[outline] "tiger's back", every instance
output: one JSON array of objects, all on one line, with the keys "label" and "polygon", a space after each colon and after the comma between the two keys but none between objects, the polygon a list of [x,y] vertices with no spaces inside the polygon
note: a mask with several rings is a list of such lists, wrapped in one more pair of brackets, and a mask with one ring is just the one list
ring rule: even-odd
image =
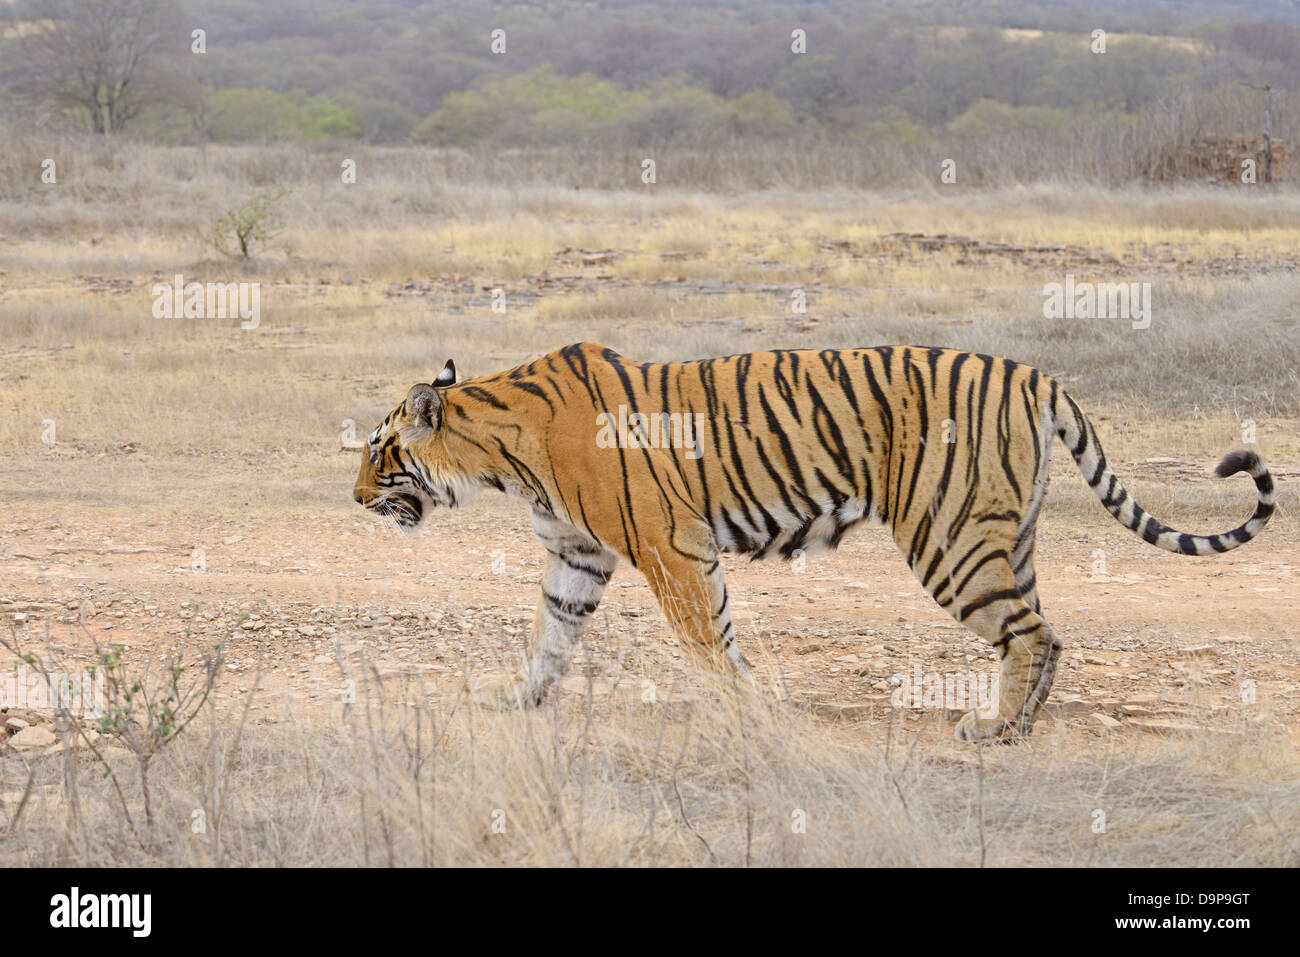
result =
[{"label": "tiger's back", "polygon": [[[902,530],[923,516],[956,532],[966,522],[1008,521],[1029,509],[1045,446],[1041,410],[1052,403],[1056,383],[1035,369],[1003,359],[950,350],[886,347],[866,349],[772,351],[690,362],[640,363],[582,344],[560,352],[563,357],[583,353],[580,375],[598,422],[610,428],[618,441],[619,472],[631,477],[623,488],[625,504],[636,505],[637,491],[646,487],[689,505],[707,522],[720,549],[764,557],[789,557],[798,550],[838,544],[848,530],[868,518]],[[608,442],[586,447],[591,468],[609,468]],[[955,482],[978,494],[950,498],[943,493]],[[920,534],[911,552],[922,552],[928,540],[923,523]],[[679,420],[692,426],[680,431],[692,441],[676,442]],[[655,417],[670,417],[655,431]],[[576,421],[563,426],[580,432]]]}]

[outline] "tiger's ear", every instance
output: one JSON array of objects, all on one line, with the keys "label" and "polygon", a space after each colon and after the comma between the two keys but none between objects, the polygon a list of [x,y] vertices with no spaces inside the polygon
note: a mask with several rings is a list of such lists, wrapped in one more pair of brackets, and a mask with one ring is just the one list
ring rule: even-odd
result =
[{"label": "tiger's ear", "polygon": [[436,428],[442,400],[432,385],[418,384],[411,388],[406,399],[406,408],[408,416],[417,427],[431,430]]},{"label": "tiger's ear", "polygon": [[456,383],[456,372],[454,362],[449,359],[443,369],[434,380],[432,385],[437,388],[447,387]]}]

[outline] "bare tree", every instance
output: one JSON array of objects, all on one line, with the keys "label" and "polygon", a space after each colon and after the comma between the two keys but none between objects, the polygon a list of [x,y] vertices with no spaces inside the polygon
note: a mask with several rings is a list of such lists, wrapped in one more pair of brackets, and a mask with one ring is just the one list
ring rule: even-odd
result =
[{"label": "bare tree", "polygon": [[120,132],[148,102],[168,97],[170,68],[174,53],[189,47],[175,0],[41,0],[31,5],[32,23],[14,45],[14,55],[7,71],[12,91],[21,98],[85,112],[95,133],[109,135]]}]

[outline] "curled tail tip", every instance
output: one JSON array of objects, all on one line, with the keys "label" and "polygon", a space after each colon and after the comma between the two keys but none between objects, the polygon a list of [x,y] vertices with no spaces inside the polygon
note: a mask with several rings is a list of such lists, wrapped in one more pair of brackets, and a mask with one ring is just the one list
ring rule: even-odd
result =
[{"label": "curled tail tip", "polygon": [[1261,457],[1252,451],[1238,450],[1229,453],[1221,460],[1215,469],[1215,475],[1220,478],[1225,478],[1240,472],[1246,472],[1256,478],[1269,473]]}]

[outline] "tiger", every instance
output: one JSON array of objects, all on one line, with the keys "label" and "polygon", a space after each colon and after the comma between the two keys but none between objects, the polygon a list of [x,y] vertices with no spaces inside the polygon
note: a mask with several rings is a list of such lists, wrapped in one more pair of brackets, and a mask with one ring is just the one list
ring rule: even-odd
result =
[{"label": "tiger", "polygon": [[1266,465],[1254,451],[1231,451],[1214,470],[1222,478],[1244,471],[1254,480],[1258,501],[1249,520],[1223,534],[1192,535],[1168,527],[1140,507],[1109,466],[1093,425],[1055,379],[1031,366],[995,356],[922,346],[768,351],[691,361],[638,362],[597,344],[577,342],[507,371],[458,381],[453,360],[429,383],[416,384],[368,437],[352,495],[357,502],[409,532],[419,528],[434,508],[464,506],[485,489],[524,499],[547,559],[524,664],[515,675],[473,680],[465,691],[478,702],[500,708],[537,707],[570,667],[575,649],[617,566],[624,561],[643,574],[678,640],[716,667],[752,674],[736,640],[721,553],[784,559],[836,546],[863,522],[885,526],[923,588],[948,614],[992,645],[1001,661],[995,696],[959,719],[954,735],[965,742],[1018,740],[1028,735],[1051,689],[1063,642],[1041,613],[1034,558],[1036,526],[1048,487],[1051,443],[1059,438],[1107,512],[1146,542],[1177,555],[1207,555],[1229,551],[1259,535],[1275,508],[1274,482]]}]

